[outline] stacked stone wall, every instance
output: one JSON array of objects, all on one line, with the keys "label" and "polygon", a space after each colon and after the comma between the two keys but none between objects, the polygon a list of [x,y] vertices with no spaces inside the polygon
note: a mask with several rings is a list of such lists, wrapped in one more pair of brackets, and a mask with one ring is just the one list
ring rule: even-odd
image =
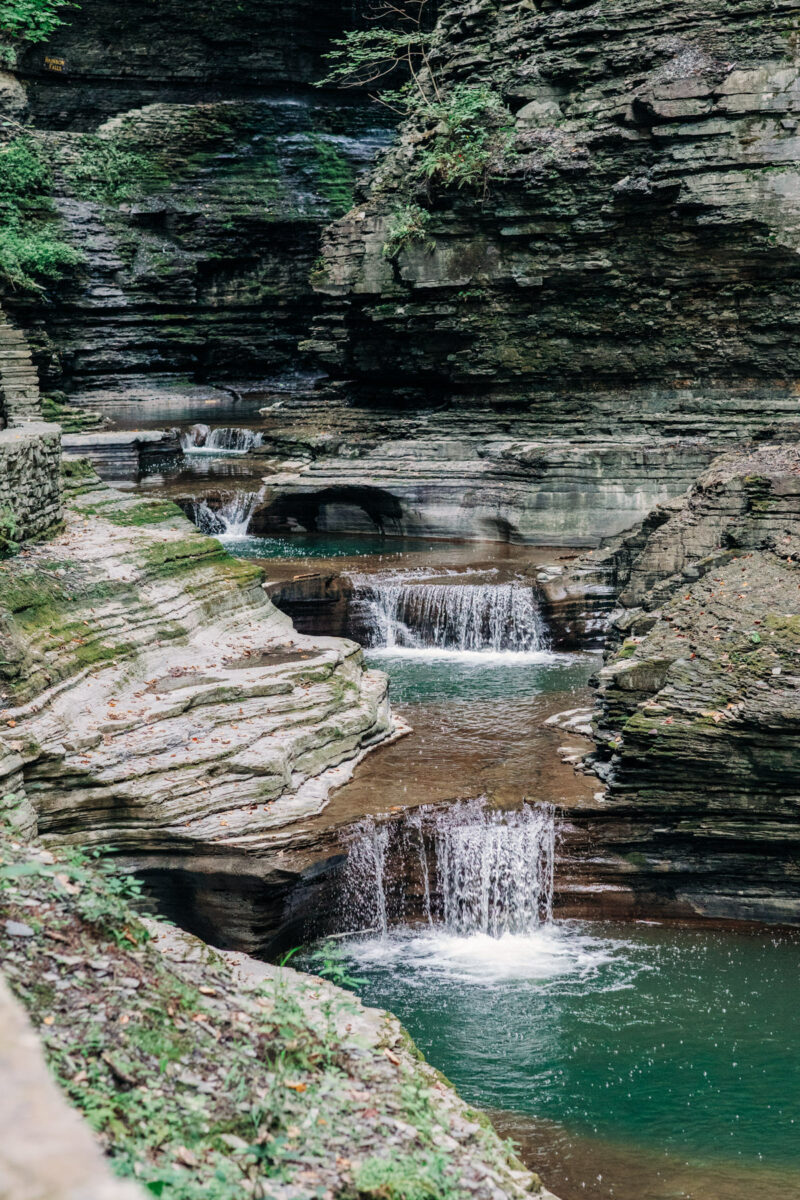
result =
[{"label": "stacked stone wall", "polygon": [[0,553],[4,541],[18,543],[46,534],[61,522],[62,516],[60,477],[60,427],[39,422],[31,422],[18,427],[0,431]]}]

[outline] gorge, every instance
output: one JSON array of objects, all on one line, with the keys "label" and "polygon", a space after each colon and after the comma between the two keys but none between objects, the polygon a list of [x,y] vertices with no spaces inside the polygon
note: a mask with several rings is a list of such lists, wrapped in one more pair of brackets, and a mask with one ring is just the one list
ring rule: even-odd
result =
[{"label": "gorge", "polygon": [[163,1196],[170,1200],[578,1200],[794,1200],[800,1192],[800,1054],[794,1010],[800,916],[800,423],[798,419],[799,5],[790,0],[643,4],[638,0],[284,1],[0,0],[0,967],[0,1194],[17,1200]]}]

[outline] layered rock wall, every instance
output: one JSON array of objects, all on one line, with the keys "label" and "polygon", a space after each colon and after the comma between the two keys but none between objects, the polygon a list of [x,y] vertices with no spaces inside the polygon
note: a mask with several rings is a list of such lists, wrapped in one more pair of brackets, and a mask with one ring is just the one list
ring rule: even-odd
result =
[{"label": "layered rock wall", "polygon": [[[378,169],[362,201],[329,229],[324,242],[324,268],[314,277],[326,304],[305,347],[343,384],[335,393],[360,406],[362,423],[335,403],[302,490],[352,484],[365,457],[403,508],[406,527],[484,537],[493,522],[515,540],[588,540],[623,529],[658,501],[680,493],[719,449],[761,430],[796,437],[798,353],[798,112],[797,3],[644,4],[639,0],[540,6],[452,1],[442,6],[430,63],[440,94],[482,89],[502,104],[512,131],[478,178],[459,186],[443,184],[433,163],[443,134],[421,104]],[[396,232],[409,212],[415,213],[417,233]],[[451,472],[476,484],[461,498]],[[383,439],[372,434],[371,425],[393,431]]]},{"label": "layered rock wall", "polygon": [[652,523],[643,544],[619,550],[620,602],[612,627],[612,648],[599,677],[593,766],[608,788],[594,814],[573,821],[573,849],[586,843],[584,867],[573,864],[579,878],[590,874],[609,904],[629,902],[640,910],[657,907],[676,913],[800,923],[800,759],[800,600],[800,454],[795,447],[766,446],[748,453],[727,455],[716,461],[684,501]]},{"label": "layered rock wall", "polygon": [[391,120],[364,97],[319,91],[312,86],[323,72],[320,56],[336,33],[360,18],[358,3],[327,4],[322,15],[306,3],[225,5],[134,2],[123,10],[105,0],[95,0],[68,11],[67,21],[49,40],[18,55],[17,76],[25,90],[28,110],[13,114],[53,172],[54,199],[65,239],[84,253],[84,265],[58,286],[58,295],[16,295],[9,298],[35,342],[44,387],[74,394],[91,388],[94,400],[141,399],[165,379],[228,378],[257,380],[309,367],[296,351],[318,306],[308,281],[323,225],[349,208],[356,179],[390,138]]}]

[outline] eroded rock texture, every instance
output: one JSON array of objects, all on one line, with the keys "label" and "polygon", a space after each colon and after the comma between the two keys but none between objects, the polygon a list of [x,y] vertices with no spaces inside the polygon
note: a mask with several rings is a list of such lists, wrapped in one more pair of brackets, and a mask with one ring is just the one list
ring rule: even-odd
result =
[{"label": "eroded rock texture", "polygon": [[265,596],[258,567],[229,557],[216,540],[199,536],[173,504],[125,498],[73,465],[73,493],[64,535],[0,566],[0,682],[3,800],[20,832],[31,834],[34,813],[43,837],[84,846],[110,843],[131,855],[169,851],[174,860],[194,854],[255,851],[270,845],[270,833],[323,807],[331,788],[344,781],[365,749],[393,732],[385,675],[362,669],[360,648],[354,642],[301,636]]},{"label": "eroded rock texture", "polygon": [[574,826],[578,840],[592,830],[595,879],[620,895],[631,888],[637,903],[666,905],[674,912],[800,922],[800,739],[800,450],[768,445],[750,453],[725,455],[715,462],[681,504],[660,512],[642,546],[617,550],[622,591],[612,630],[614,646],[601,673],[595,720],[595,769],[609,787],[595,819]]},{"label": "eroded rock texture", "polygon": [[[369,454],[379,480],[402,501],[406,528],[485,532],[488,508],[512,538],[585,540],[623,528],[658,500],[682,492],[719,448],[758,429],[785,429],[796,417],[798,262],[798,71],[795,3],[644,4],[636,0],[597,4],[501,4],[478,0],[443,4],[432,62],[441,87],[488,85],[499,94],[516,122],[511,147],[485,186],[457,189],[419,182],[420,157],[432,140],[423,113],[410,121],[377,172],[366,198],[329,230],[317,286],[329,297],[309,346],[365,409],[360,436],[350,433],[356,417],[331,409],[328,446],[320,449],[300,487],[357,482],[361,467],[349,457]],[[397,214],[410,203],[429,213],[423,236],[391,242]]]},{"label": "eroded rock texture", "polygon": [[35,296],[10,297],[35,341],[44,385],[78,396],[90,390],[92,402],[145,398],[155,383],[184,378],[261,379],[309,367],[296,348],[319,304],[308,281],[324,224],[350,207],[355,180],[392,136],[390,117],[363,97],[319,91],[312,86],[323,72],[320,57],[333,35],[358,18],[359,4],[269,4],[153,3],[141,0],[122,6],[103,0],[91,0],[68,13],[68,20],[47,43],[20,52],[18,74],[27,103],[5,135],[26,130],[53,171],[56,204],[67,240],[85,252],[85,263],[59,291],[57,305]]}]

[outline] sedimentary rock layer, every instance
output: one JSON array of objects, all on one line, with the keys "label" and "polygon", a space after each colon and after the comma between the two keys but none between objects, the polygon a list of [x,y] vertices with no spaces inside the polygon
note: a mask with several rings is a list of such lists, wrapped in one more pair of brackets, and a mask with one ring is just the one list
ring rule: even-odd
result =
[{"label": "sedimentary rock layer", "polygon": [[[306,345],[378,426],[393,421],[392,450],[351,434],[353,418],[331,405],[328,449],[321,448],[313,469],[326,486],[353,484],[361,466],[347,457],[372,454],[383,483],[400,501],[409,525],[481,535],[492,518],[518,538],[574,534],[576,539],[619,530],[649,509],[652,497],[680,494],[706,456],[759,429],[796,431],[798,267],[798,76],[795,3],[644,4],[640,0],[536,6],[452,0],[442,5],[430,61],[438,92],[446,98],[465,87],[503,104],[510,130],[480,174],[459,186],[443,184],[434,160],[448,120],[420,105],[379,167],[363,200],[328,230],[316,285],[327,301]],[[569,441],[570,480],[552,468]],[[452,470],[470,481],[459,506]],[[461,148],[464,158],[475,149],[469,135]]]},{"label": "sedimentary rock layer", "polygon": [[679,912],[800,923],[800,614],[800,450],[766,445],[750,453],[726,455],[714,462],[682,504],[658,514],[638,551],[620,550],[620,605],[612,625],[613,649],[600,675],[594,734],[599,745],[592,762],[609,790],[594,816],[576,824],[576,846],[590,830],[592,847],[579,874],[639,896],[638,904],[660,904]]},{"label": "sedimentary rock layer", "polygon": [[229,848],[258,848],[275,828],[324,806],[330,788],[345,780],[358,756],[393,730],[384,675],[362,669],[360,648],[353,642],[300,636],[264,595],[259,567],[232,559],[215,539],[201,538],[173,504],[135,500],[104,488],[92,474],[72,465],[73,493],[64,535],[0,566],[0,609],[3,772],[14,784],[4,796],[22,826],[29,825],[32,805],[43,836],[84,845],[110,842],[127,851],[169,849],[172,853]]}]

